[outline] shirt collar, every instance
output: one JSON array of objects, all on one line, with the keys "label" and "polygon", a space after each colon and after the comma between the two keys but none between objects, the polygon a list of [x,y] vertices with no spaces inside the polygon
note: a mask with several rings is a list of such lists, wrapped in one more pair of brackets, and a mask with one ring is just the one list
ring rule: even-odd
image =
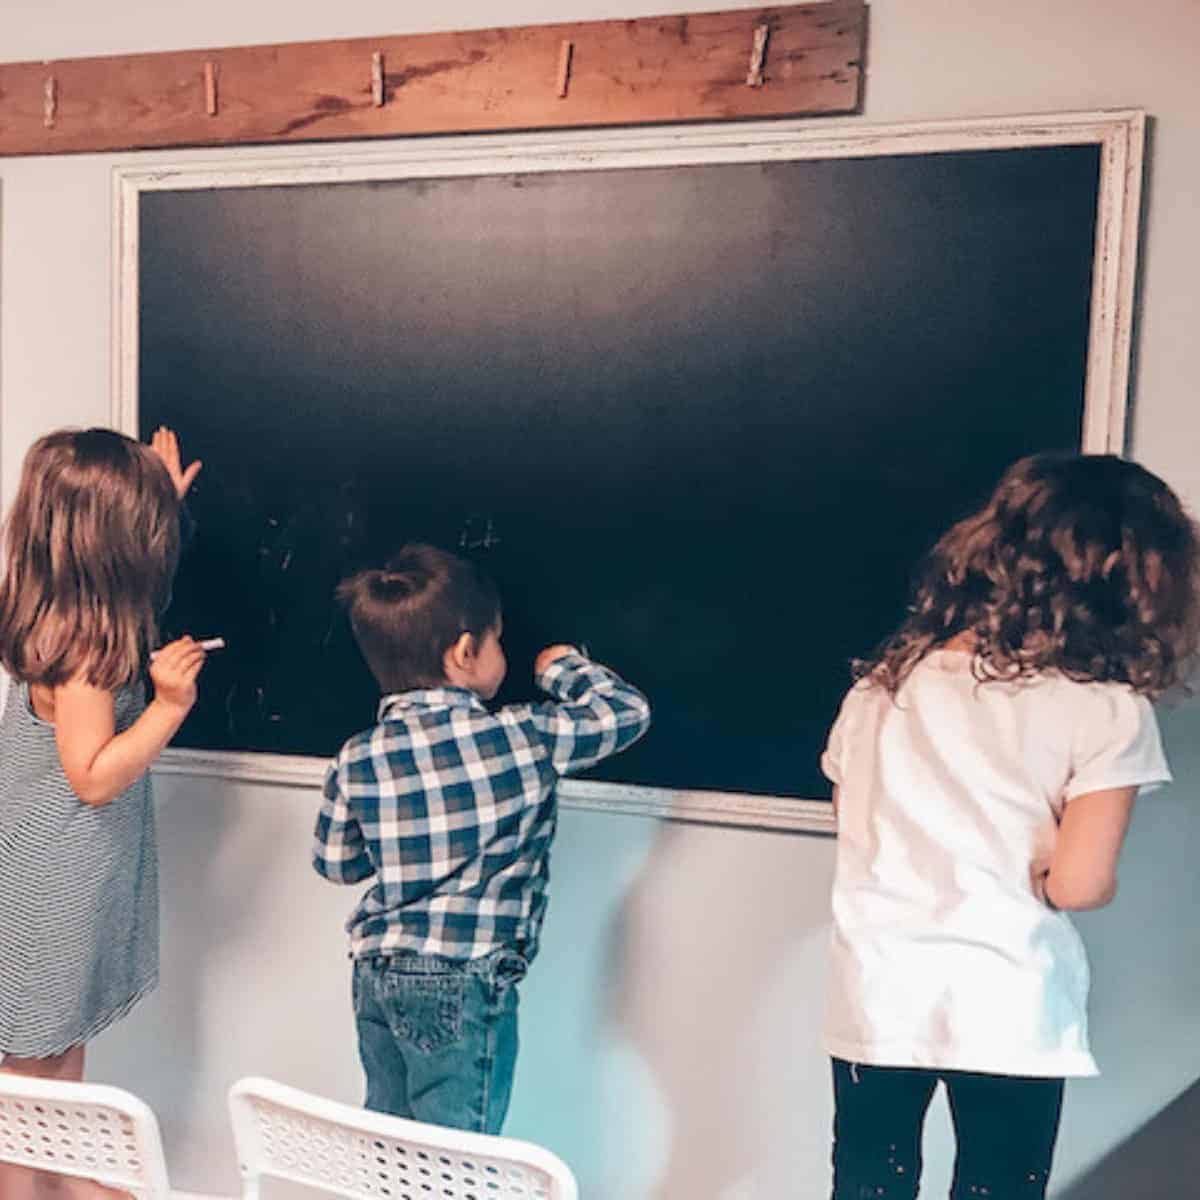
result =
[{"label": "shirt collar", "polygon": [[467,707],[481,712],[488,711],[478,696],[468,689],[450,686],[419,689],[385,695],[379,703],[377,720],[381,722],[390,718],[400,718],[414,710]]}]

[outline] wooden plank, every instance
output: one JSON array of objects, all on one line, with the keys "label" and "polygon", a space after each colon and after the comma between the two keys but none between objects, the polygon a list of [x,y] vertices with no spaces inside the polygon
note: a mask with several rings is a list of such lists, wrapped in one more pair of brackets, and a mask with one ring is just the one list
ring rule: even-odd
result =
[{"label": "wooden plank", "polygon": [[[630,20],[592,22],[0,65],[0,155],[30,155],[149,148],[354,139],[403,135],[743,119],[856,112],[861,103],[867,8],[857,0]],[[760,83],[752,84],[755,44],[766,36]],[[564,43],[569,43],[569,78],[564,62]]]}]

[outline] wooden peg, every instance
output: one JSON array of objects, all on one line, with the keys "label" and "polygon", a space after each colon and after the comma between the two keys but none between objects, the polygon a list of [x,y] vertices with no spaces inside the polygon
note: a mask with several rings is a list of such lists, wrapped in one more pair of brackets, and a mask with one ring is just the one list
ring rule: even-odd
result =
[{"label": "wooden peg", "polygon": [[44,85],[44,104],[43,119],[45,128],[54,128],[56,121],[58,98],[58,90],[56,77],[52,75],[46,78]]},{"label": "wooden peg", "polygon": [[755,27],[754,38],[746,84],[751,87],[761,87],[764,83],[764,69],[767,45],[770,29],[768,24],[764,23]]},{"label": "wooden peg", "polygon": [[213,61],[206,61],[204,69],[205,103],[206,114],[211,117],[218,115],[217,67]]},{"label": "wooden peg", "polygon": [[371,78],[373,103],[375,107],[383,107],[386,99],[385,86],[385,70],[383,53],[376,51],[372,56]]},{"label": "wooden peg", "polygon": [[565,98],[568,92],[573,53],[573,42],[569,40],[563,40],[560,45],[557,73],[556,94],[558,98]]}]

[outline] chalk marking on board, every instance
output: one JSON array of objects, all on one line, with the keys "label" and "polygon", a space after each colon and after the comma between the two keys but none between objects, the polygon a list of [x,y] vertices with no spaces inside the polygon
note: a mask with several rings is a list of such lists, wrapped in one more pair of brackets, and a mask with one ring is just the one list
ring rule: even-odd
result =
[{"label": "chalk marking on board", "polygon": [[51,75],[45,79],[43,94],[44,100],[43,120],[45,128],[55,128],[58,100],[58,88],[56,76]]},{"label": "chalk marking on board", "polygon": [[568,93],[573,55],[573,42],[569,40],[563,40],[560,45],[556,81],[556,94],[558,98],[566,98]]},{"label": "chalk marking on board", "polygon": [[764,76],[764,67],[770,28],[768,24],[764,23],[755,27],[754,38],[746,84],[751,87],[762,87],[765,81]]},{"label": "chalk marking on board", "polygon": [[469,550],[479,549],[488,550],[500,544],[502,540],[497,533],[491,516],[482,517],[478,515],[471,515],[467,519],[460,533],[458,544],[460,549]]}]

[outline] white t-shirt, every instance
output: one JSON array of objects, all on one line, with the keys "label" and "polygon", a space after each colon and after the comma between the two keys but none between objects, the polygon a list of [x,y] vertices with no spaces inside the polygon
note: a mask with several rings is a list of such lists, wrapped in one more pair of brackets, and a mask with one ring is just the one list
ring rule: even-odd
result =
[{"label": "white t-shirt", "polygon": [[1031,864],[1052,850],[1064,807],[1076,797],[1109,788],[1159,785],[1170,780],[1151,704],[1124,685],[1075,682],[1051,672],[1022,683],[978,683],[967,653],[937,650],[918,663],[894,700],[884,688],[859,683],[844,700],[821,763],[825,774],[839,786],[839,820],[826,1043],[830,1054],[850,1062],[1032,1076],[1097,1074],[1087,1036],[1088,967],[1083,944],[1067,915],[1049,909],[1032,891]]}]

